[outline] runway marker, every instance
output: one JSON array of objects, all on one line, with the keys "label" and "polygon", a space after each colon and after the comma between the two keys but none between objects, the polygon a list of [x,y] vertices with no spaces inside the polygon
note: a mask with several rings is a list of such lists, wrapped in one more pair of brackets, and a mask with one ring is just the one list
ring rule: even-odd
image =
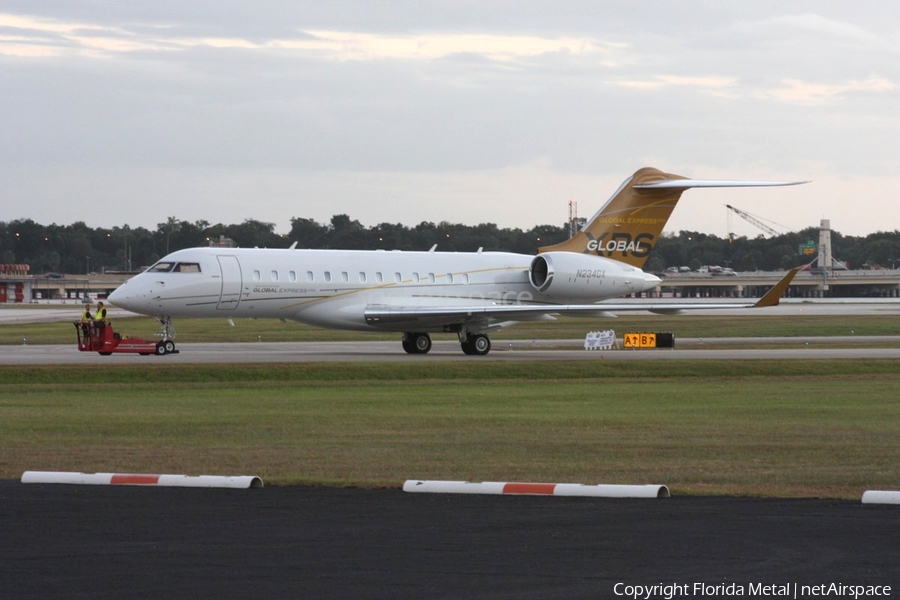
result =
[{"label": "runway marker", "polygon": [[258,476],[212,476],[208,475],[194,476],[166,474],[155,475],[145,474],[129,474],[101,473],[89,474],[73,472],[60,472],[25,471],[20,479],[22,483],[78,484],[87,485],[123,485],[177,487],[216,488],[246,489],[263,487],[263,481]]},{"label": "runway marker", "polygon": [[462,481],[408,480],[403,485],[404,492],[475,494],[508,495],[538,495],[630,498],[657,498],[670,497],[670,493],[666,485],[611,485],[607,484],[593,485],[553,483],[489,482],[476,483]]},{"label": "runway marker", "polygon": [[888,491],[870,490],[864,492],[860,501],[864,504],[900,504],[900,491]]}]

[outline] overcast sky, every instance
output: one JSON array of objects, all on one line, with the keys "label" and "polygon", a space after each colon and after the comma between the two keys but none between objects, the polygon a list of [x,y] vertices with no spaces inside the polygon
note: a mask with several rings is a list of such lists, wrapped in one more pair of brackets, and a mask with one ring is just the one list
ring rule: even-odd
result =
[{"label": "overcast sky", "polygon": [[[666,228],[727,235],[726,202],[791,230],[814,226],[826,217],[834,230],[850,236],[900,228],[900,2],[828,1],[491,1],[238,2],[234,1],[77,2],[0,0],[0,222],[29,217],[42,224],[84,222],[93,227],[124,225],[153,229],[168,218],[230,224],[250,218],[274,223],[276,232],[286,233],[294,216],[325,222],[343,212],[366,225],[444,221],[526,228],[566,222],[569,198],[589,217],[634,170],[646,165],[693,178],[813,180],[799,187],[741,190],[687,191]],[[754,238],[761,231],[733,216],[731,230]]]}]

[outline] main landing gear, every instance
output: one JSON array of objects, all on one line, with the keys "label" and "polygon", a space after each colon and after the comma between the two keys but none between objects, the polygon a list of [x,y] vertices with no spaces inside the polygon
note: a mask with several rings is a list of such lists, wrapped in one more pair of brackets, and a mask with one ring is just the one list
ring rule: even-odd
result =
[{"label": "main landing gear", "polygon": [[405,351],[410,354],[426,354],[432,349],[432,341],[428,333],[403,333],[402,346]]},{"label": "main landing gear", "polygon": [[484,334],[467,334],[464,338],[462,334],[460,336],[460,344],[464,354],[482,356],[488,354],[491,349],[491,343],[489,337]]},{"label": "main landing gear", "polygon": [[[482,356],[488,354],[491,349],[491,342],[489,338],[486,334],[478,334],[460,333],[459,336],[461,348],[465,354],[470,355]],[[403,333],[402,344],[403,349],[409,354],[426,354],[432,349],[432,341],[428,333]]]}]

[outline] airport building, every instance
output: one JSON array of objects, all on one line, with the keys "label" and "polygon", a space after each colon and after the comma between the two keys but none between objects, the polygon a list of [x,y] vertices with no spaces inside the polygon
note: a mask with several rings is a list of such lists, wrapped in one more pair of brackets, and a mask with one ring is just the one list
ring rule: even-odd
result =
[{"label": "airport building", "polygon": [[14,274],[0,270],[0,304],[47,303],[92,302],[99,298],[104,298],[135,273],[122,273],[82,275],[70,275],[54,274],[50,277],[46,276],[30,276],[19,273]]}]

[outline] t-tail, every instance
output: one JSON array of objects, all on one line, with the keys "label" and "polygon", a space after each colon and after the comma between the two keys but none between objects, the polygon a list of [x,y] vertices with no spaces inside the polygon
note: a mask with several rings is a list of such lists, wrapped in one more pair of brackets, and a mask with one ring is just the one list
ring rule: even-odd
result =
[{"label": "t-tail", "polygon": [[796,185],[807,182],[738,181],[692,180],[682,176],[666,173],[652,167],[644,167],[628,178],[604,205],[575,236],[557,245],[538,248],[539,253],[558,251],[592,254],[617,260],[641,269],[655,244],[683,192],[688,188],[717,187],[751,187]]}]

